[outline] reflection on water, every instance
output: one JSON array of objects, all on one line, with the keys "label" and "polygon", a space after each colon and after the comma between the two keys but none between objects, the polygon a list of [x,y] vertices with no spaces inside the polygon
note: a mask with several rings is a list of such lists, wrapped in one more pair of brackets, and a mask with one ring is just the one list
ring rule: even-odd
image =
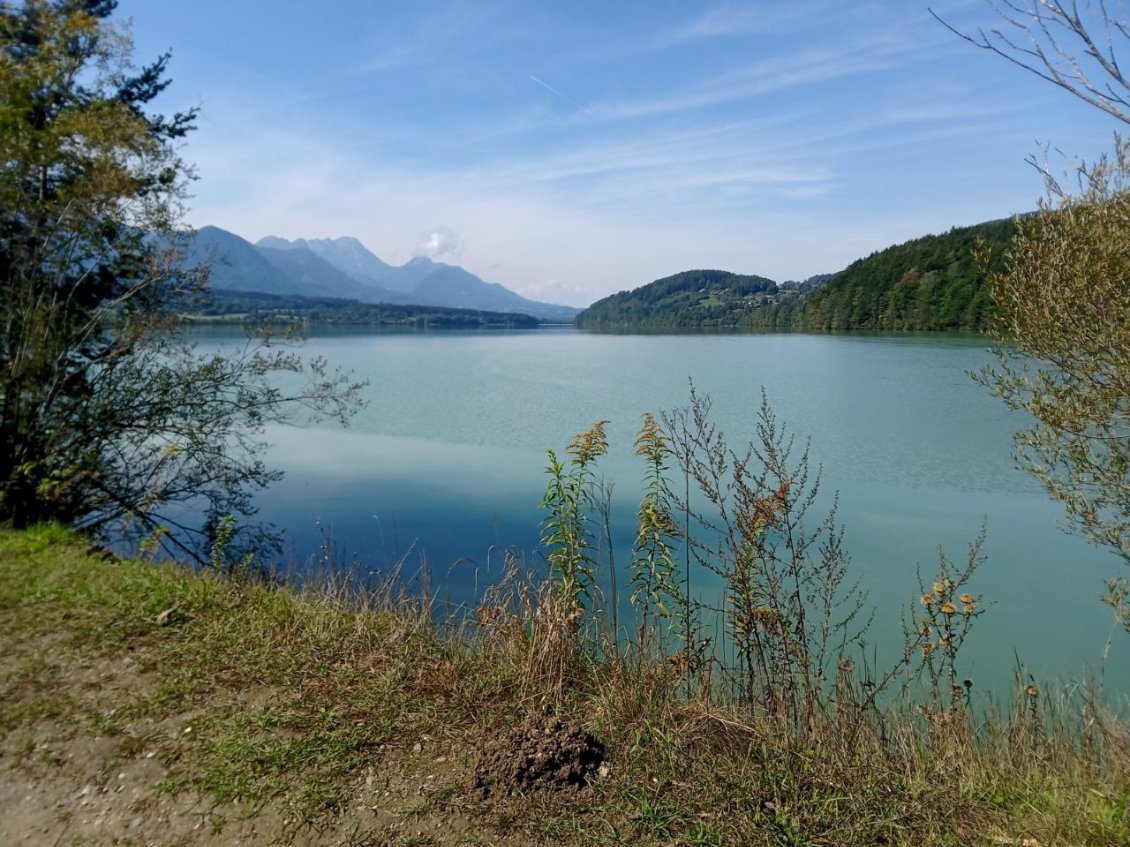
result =
[{"label": "reflection on water", "polygon": [[[341,556],[378,568],[405,555],[423,557],[452,599],[466,599],[500,562],[502,549],[515,544],[536,563],[546,447],[561,451],[573,435],[606,418],[611,452],[600,468],[615,485],[614,524],[626,563],[644,468],[631,452],[641,415],[687,404],[689,381],[713,400],[717,423],[734,444],[748,440],[762,388],[779,416],[801,439],[810,438],[813,461],[823,465],[825,495],[838,491],[848,550],[878,610],[875,640],[888,642],[900,632],[899,611],[917,594],[916,567],[929,577],[939,543],[956,559],[988,520],[987,562],[974,587],[994,603],[970,641],[967,673],[976,678],[1009,676],[1018,656],[1044,675],[1080,676],[1097,662],[1111,629],[1109,611],[1097,601],[1103,577],[1118,571],[1115,558],[1056,528],[1061,512],[1010,460],[1009,429],[1022,423],[971,380],[969,373],[992,361],[981,339],[944,337],[765,335],[613,336],[564,331],[409,334],[333,334],[312,338],[308,349],[369,379],[369,406],[346,431],[328,427],[271,429],[271,461],[288,472],[285,480],[258,500],[264,517],[285,528],[288,548],[299,561],[317,549],[328,526]],[[1106,670],[1108,682],[1130,679],[1127,643],[1116,641]],[[213,334],[200,343],[223,343]]]}]

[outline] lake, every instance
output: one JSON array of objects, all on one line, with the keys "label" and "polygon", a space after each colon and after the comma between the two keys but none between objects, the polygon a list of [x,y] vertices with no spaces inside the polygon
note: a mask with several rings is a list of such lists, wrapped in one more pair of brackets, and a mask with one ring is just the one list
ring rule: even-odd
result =
[{"label": "lake", "polygon": [[[286,479],[258,498],[262,517],[284,528],[288,555],[301,564],[330,536],[338,559],[377,569],[403,557],[410,571],[426,557],[439,596],[463,601],[499,573],[503,549],[517,546],[537,563],[547,447],[562,453],[569,440],[598,420],[608,419],[609,452],[599,467],[615,485],[614,526],[626,562],[645,468],[632,451],[641,416],[687,405],[690,383],[713,400],[716,423],[734,446],[748,442],[763,388],[781,423],[811,443],[811,458],[822,466],[825,503],[838,491],[847,549],[877,611],[873,640],[887,646],[898,640],[900,612],[919,595],[916,568],[931,576],[939,544],[957,561],[987,520],[986,561],[973,587],[992,605],[969,639],[963,673],[1003,690],[1019,663],[1042,680],[1068,680],[1103,671],[1108,691],[1130,691],[1130,637],[1117,633],[1104,670],[1100,659],[1112,630],[1110,610],[1098,601],[1105,577],[1119,572],[1117,558],[1061,530],[1061,510],[1012,462],[1009,430],[1024,423],[968,376],[993,360],[983,339],[972,337],[769,334],[739,335],[610,335],[544,328],[538,331],[398,334],[371,332],[317,334],[306,342],[307,353],[321,355],[368,380],[369,405],[346,430],[330,425],[270,428],[270,463],[286,471]],[[201,337],[204,347],[223,342],[211,333]]]}]

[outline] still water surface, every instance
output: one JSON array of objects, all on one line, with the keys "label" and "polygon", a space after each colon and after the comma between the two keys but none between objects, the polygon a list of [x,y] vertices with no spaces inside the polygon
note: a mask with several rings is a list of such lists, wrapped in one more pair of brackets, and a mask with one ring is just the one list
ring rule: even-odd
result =
[{"label": "still water surface", "polygon": [[270,462],[286,471],[285,480],[260,497],[261,516],[286,529],[287,549],[297,562],[316,551],[324,533],[330,531],[339,556],[376,569],[406,554],[411,565],[425,556],[443,594],[462,600],[499,570],[502,549],[515,544],[536,562],[547,447],[561,452],[572,436],[607,418],[610,452],[600,467],[615,486],[615,528],[624,551],[630,547],[643,467],[632,454],[641,415],[687,405],[689,381],[713,399],[716,422],[734,444],[750,439],[762,388],[782,423],[811,444],[812,459],[823,466],[825,493],[838,492],[847,549],[877,611],[874,640],[887,649],[900,633],[900,611],[918,595],[917,566],[929,577],[940,545],[957,560],[987,520],[986,561],[972,589],[994,604],[970,637],[964,673],[1002,688],[1019,662],[1042,679],[1075,679],[1101,671],[1111,692],[1130,692],[1130,637],[1117,635],[1104,669],[1100,659],[1111,630],[1109,610],[1098,601],[1104,577],[1118,572],[1115,558],[1060,529],[1060,510],[1011,461],[1009,431],[1022,423],[968,376],[992,361],[982,339],[933,336],[818,336],[798,334],[635,336],[540,330],[528,332],[316,334],[306,348],[368,380],[369,405],[345,431],[331,425],[270,429]]}]

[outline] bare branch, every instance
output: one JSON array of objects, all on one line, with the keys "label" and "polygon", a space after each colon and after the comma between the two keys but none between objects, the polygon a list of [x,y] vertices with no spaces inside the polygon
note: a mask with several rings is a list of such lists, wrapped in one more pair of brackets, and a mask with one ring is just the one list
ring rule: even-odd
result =
[{"label": "bare branch", "polygon": [[955,27],[931,8],[929,13],[944,26],[963,40],[981,49],[987,50],[1061,88],[1123,122],[1130,123],[1130,81],[1123,72],[1117,55],[1130,39],[1130,26],[1122,12],[1112,18],[1105,0],[1099,0],[1082,13],[1076,0],[1068,3],[1057,0],[985,0],[1004,25],[990,29],[978,28],[974,35]]}]

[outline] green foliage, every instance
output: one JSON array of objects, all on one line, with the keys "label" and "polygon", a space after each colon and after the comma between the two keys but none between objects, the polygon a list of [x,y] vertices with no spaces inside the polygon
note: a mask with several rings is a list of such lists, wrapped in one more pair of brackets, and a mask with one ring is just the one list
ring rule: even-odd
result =
[{"label": "green foliage", "polygon": [[[671,512],[671,499],[666,476],[672,451],[669,440],[658,421],[649,413],[645,413],[636,442],[636,454],[647,462],[643,496],[638,511],[638,524],[632,566],[630,602],[638,609],[637,638],[643,654],[651,653],[649,639],[658,634],[661,650],[664,645],[664,635],[671,634],[685,644],[688,635],[681,624],[687,619],[686,607],[690,600],[679,582],[673,547],[679,537],[678,527]],[[663,620],[669,633],[656,632],[655,619]]]},{"label": "green foliage", "polygon": [[566,449],[571,457],[567,463],[560,461],[553,450],[548,450],[549,464],[546,471],[550,478],[541,506],[550,512],[544,520],[541,542],[547,549],[547,558],[551,575],[556,581],[568,614],[583,612],[585,599],[592,598],[598,545],[593,527],[600,491],[594,468],[595,461],[607,451],[607,442],[604,428],[607,421],[598,421],[587,431],[575,437]]},{"label": "green foliage", "polygon": [[843,529],[836,522],[835,506],[812,524],[809,519],[819,491],[819,472],[810,468],[807,448],[795,452],[793,438],[780,426],[764,395],[757,416],[754,439],[744,448],[734,449],[711,419],[711,401],[692,390],[691,405],[667,414],[664,419],[678,463],[687,470],[693,490],[676,499],[676,509],[686,516],[681,539],[700,568],[719,577],[725,589],[721,604],[709,608],[725,625],[730,643],[718,645],[723,656],[732,648],[736,658],[730,672],[738,699],[800,731],[813,717],[847,650],[866,630],[862,593],[848,578],[849,560],[841,545]]},{"label": "green foliage", "polygon": [[[876,714],[879,698],[898,682],[930,696],[930,714],[944,719],[963,711],[967,688],[958,685],[958,654],[982,608],[982,598],[968,593],[968,585],[980,564],[983,535],[972,544],[964,567],[956,568],[941,550],[931,593],[923,589],[922,608],[907,616],[902,649],[881,667],[870,665],[862,648],[871,621],[863,593],[852,579],[834,501],[826,513],[813,518],[821,477],[762,396],[751,443],[735,450],[711,419],[711,401],[691,388],[691,405],[662,414],[661,420],[646,413],[634,447],[647,464],[631,563],[630,600],[636,611],[634,649],[643,665],[656,660],[668,666],[672,682],[690,696],[696,684],[723,690],[745,707],[802,738],[832,696],[849,732],[858,734]],[[551,577],[564,606],[563,624],[575,636],[577,620],[586,613],[599,624],[593,584],[602,550],[597,533],[607,530],[607,486],[598,484],[592,462],[607,451],[603,421],[570,442],[568,464],[549,451],[549,484],[541,506],[550,511],[542,527]]]},{"label": "green foliage", "polygon": [[990,257],[987,270],[997,269],[1016,225],[1010,219],[954,229],[945,234],[927,236],[882,250],[857,261],[837,274],[817,276],[803,283],[776,283],[757,276],[743,276],[721,271],[689,271],[599,300],[578,316],[575,325],[585,329],[638,331],[787,329],[829,331],[857,330],[934,331],[983,331],[988,327],[993,305],[985,279],[986,267],[975,261],[974,252],[982,244]]},{"label": "green foliage", "polygon": [[337,298],[210,290],[203,301],[190,304],[191,313],[184,317],[192,323],[234,323],[260,325],[264,323],[298,323],[318,327],[380,327],[414,329],[535,329],[541,324],[537,318],[521,314],[415,305],[375,304]]},{"label": "green foliage", "polygon": [[[166,55],[139,70],[132,65],[129,35],[109,20],[116,4],[105,0],[30,0],[0,7],[0,199],[0,521],[20,526],[53,519],[116,537],[129,536],[206,560],[219,514],[251,515],[250,492],[276,478],[256,457],[262,423],[281,418],[291,400],[342,419],[354,408],[359,388],[261,337],[230,356],[199,356],[177,339],[175,311],[203,285],[204,269],[183,269],[176,248],[180,237],[176,228],[191,171],[179,156],[180,141],[192,127],[195,112],[165,117],[145,109],[165,88]],[[269,384],[269,374],[282,371],[307,377],[288,395]],[[193,512],[207,515],[203,527],[183,520]]]},{"label": "green foliage", "polygon": [[583,329],[714,329],[740,326],[747,312],[763,305],[777,293],[777,285],[772,281],[761,277],[735,274],[716,270],[696,270],[680,273],[632,290],[612,295],[593,304],[576,318],[575,325]]},{"label": "green foliage", "polygon": [[[721,694],[725,681],[714,659],[686,694],[669,683],[671,662],[662,658],[636,666],[574,634],[566,640],[586,653],[568,665],[567,689],[557,708],[594,729],[610,754],[610,769],[583,792],[509,797],[499,803],[470,792],[472,762],[487,743],[547,698],[545,628],[568,631],[561,618],[549,618],[533,585],[513,593],[514,603],[477,608],[482,628],[447,627],[419,604],[390,593],[333,596],[216,577],[216,573],[95,555],[71,532],[45,526],[24,532],[0,531],[0,651],[4,668],[0,731],[11,768],[34,767],[46,783],[70,779],[74,764],[64,754],[97,734],[88,764],[101,774],[151,754],[164,774],[156,790],[179,794],[177,806],[208,809],[210,821],[231,836],[245,817],[259,840],[339,843],[344,836],[405,842],[404,820],[431,832],[449,832],[453,814],[476,812],[459,826],[465,842],[597,844],[880,844],[948,847],[1022,836],[1044,844],[1125,845],[1130,837],[1130,757],[1125,720],[1106,711],[1093,691],[1049,695],[1030,685],[1017,689],[1011,711],[927,710],[897,698],[881,711],[852,712],[851,670],[841,663],[838,686],[799,731]],[[50,840],[85,834],[61,819],[43,834]],[[199,817],[171,816],[166,824],[190,834]],[[161,800],[137,783],[139,804]],[[948,573],[958,583],[960,564]]]},{"label": "green foliage", "polygon": [[[1081,191],[1071,195],[1049,179],[1049,196],[1037,214],[1017,221],[1017,233],[1005,267],[990,273],[997,318],[993,326],[1000,365],[981,373],[981,380],[1010,407],[1031,414],[1032,425],[1014,435],[1017,459],[1065,509],[1071,528],[1110,550],[1130,567],[1130,284],[1130,144],[1121,139],[1113,156],[1080,171]],[[1124,577],[1111,579],[1107,598],[1124,626],[1130,631],[1129,585]]]},{"label": "green foliage", "polygon": [[[942,235],[930,235],[879,251],[859,260],[837,274],[830,283],[805,300],[802,308],[789,319],[794,327],[817,330],[978,331],[986,330],[993,310],[985,275],[986,271],[999,265],[1004,251],[1015,229],[1014,221],[1006,220],[953,229]],[[989,269],[979,264],[973,256],[979,243],[988,246]]]}]

